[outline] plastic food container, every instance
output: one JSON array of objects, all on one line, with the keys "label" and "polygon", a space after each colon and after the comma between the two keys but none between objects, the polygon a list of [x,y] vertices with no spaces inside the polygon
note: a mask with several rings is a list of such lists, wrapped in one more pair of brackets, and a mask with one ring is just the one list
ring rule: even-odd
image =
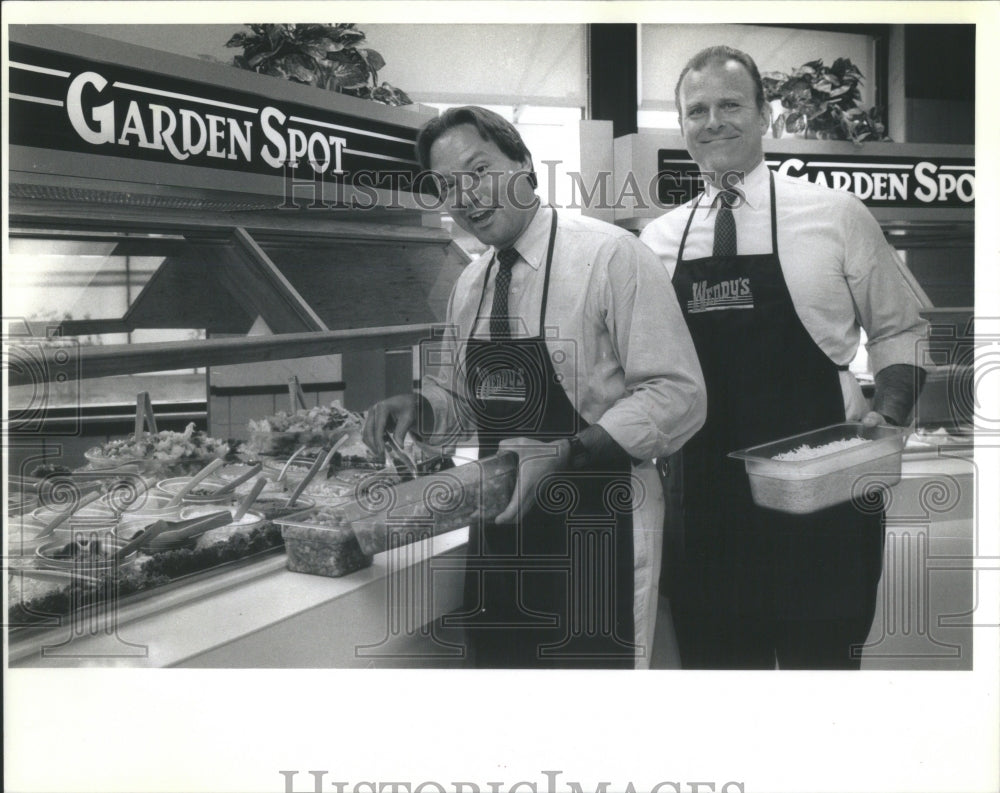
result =
[{"label": "plastic food container", "polygon": [[[906,433],[904,429],[882,425],[869,428],[858,422],[845,422],[730,453],[729,457],[744,460],[754,502],[760,506],[790,513],[809,513],[856,498],[864,500],[874,487],[890,487],[900,481],[902,454]],[[812,457],[790,460],[775,460],[775,456],[804,449]],[[850,441],[861,437],[865,442],[839,448],[843,441]]]},{"label": "plastic food container", "polygon": [[495,518],[508,503],[513,492],[517,473],[517,456],[512,453],[504,453],[478,461],[468,463],[434,474],[395,484],[392,478],[376,475],[359,483],[352,499],[332,508],[352,527],[362,550],[367,554],[379,553],[394,545],[403,544],[466,526],[472,516],[477,514],[486,520]]},{"label": "plastic food container", "polygon": [[372,565],[372,556],[363,552],[352,529],[338,510],[326,507],[317,507],[275,519],[274,523],[280,527],[287,554],[287,566],[290,571],[330,577],[340,577]]}]

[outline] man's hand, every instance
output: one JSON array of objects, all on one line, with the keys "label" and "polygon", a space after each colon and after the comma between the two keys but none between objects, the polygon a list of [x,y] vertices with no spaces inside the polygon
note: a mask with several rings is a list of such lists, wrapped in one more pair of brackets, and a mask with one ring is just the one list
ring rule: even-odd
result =
[{"label": "man's hand", "polygon": [[391,430],[398,443],[403,444],[406,434],[417,420],[419,405],[419,395],[414,393],[390,397],[374,405],[368,410],[363,430],[363,441],[377,456],[382,457],[385,453],[384,437],[387,430]]},{"label": "man's hand", "polygon": [[887,424],[885,417],[875,411],[869,411],[866,415],[862,417],[861,421],[864,426],[869,428],[885,424]]},{"label": "man's hand", "polygon": [[515,452],[518,456],[518,475],[514,494],[506,507],[495,519],[495,523],[500,524],[513,523],[529,512],[536,503],[538,486],[549,474],[567,468],[569,459],[569,442],[564,440],[547,443],[523,437],[501,441],[499,451]]}]

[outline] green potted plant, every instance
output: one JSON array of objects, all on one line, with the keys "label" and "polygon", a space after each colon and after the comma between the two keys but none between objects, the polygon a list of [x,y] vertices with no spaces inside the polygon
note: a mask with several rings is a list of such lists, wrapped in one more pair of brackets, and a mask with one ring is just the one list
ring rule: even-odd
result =
[{"label": "green potted plant", "polygon": [[242,48],[242,54],[234,57],[233,66],[394,106],[412,104],[412,100],[401,90],[386,82],[378,83],[378,73],[385,65],[385,60],[375,49],[359,46],[365,43],[365,34],[353,24],[251,24],[250,33],[238,32],[230,38],[225,46]]},{"label": "green potted plant", "polygon": [[789,74],[781,72],[767,72],[761,75],[766,98],[775,110],[772,121],[772,134],[776,138],[787,132],[817,139],[849,140],[859,145],[866,141],[889,140],[877,107],[866,110],[861,106],[861,96],[859,87],[863,80],[862,72],[847,58],[837,58],[831,66],[826,66],[822,60],[809,61]]}]

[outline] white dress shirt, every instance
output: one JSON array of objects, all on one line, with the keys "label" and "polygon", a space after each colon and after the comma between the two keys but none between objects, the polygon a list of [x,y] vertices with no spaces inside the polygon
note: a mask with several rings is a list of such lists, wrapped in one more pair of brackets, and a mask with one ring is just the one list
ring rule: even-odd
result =
[{"label": "white dress shirt", "polygon": [[[560,215],[552,261],[544,337],[555,369],[574,408],[590,424],[599,423],[620,446],[635,459],[647,460],[676,451],[704,423],[706,400],[701,368],[671,285],[655,256],[628,231],[591,218]],[[430,443],[441,437],[470,437],[473,427],[462,427],[462,412],[455,409],[455,397],[464,398],[463,366],[465,342],[471,336],[488,339],[496,266],[492,266],[483,296],[485,273],[495,253],[492,248],[467,266],[456,283],[448,307],[447,331],[442,348],[421,378],[421,393],[434,407],[435,427]],[[514,246],[521,257],[513,266],[509,302],[514,337],[537,337],[552,209],[541,207]],[[480,322],[472,328],[482,295]]]},{"label": "white dress shirt", "polygon": [[[896,255],[873,216],[856,195],[812,184],[807,181],[774,173],[779,260],[797,315],[808,333],[836,365],[846,366],[853,360],[859,345],[861,328],[865,329],[872,374],[894,363],[919,366],[920,342],[927,337],[927,323],[919,316],[920,304],[901,274]],[[747,200],[734,206],[738,255],[770,253],[772,249],[770,214],[769,170],[763,160],[738,187]],[[683,231],[694,204],[694,200],[649,223],[640,238],[656,253],[672,277]],[[717,189],[709,185],[693,217],[683,253],[685,261],[712,255]]]}]

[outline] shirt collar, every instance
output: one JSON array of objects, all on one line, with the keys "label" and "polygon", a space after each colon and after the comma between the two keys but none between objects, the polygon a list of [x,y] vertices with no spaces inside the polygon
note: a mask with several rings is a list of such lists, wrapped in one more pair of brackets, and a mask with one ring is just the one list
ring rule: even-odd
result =
[{"label": "shirt collar", "polygon": [[[536,270],[544,263],[544,258],[547,252],[552,209],[541,205],[527,227],[516,241],[513,246],[524,261],[531,267]],[[492,253],[495,257],[496,248]]]},{"label": "shirt collar", "polygon": [[[733,184],[734,188],[744,195],[746,204],[755,209],[765,205],[769,200],[769,171],[763,158],[760,163],[746,175],[744,181]],[[713,207],[720,191],[717,187],[706,181],[704,204],[708,207]]]}]

